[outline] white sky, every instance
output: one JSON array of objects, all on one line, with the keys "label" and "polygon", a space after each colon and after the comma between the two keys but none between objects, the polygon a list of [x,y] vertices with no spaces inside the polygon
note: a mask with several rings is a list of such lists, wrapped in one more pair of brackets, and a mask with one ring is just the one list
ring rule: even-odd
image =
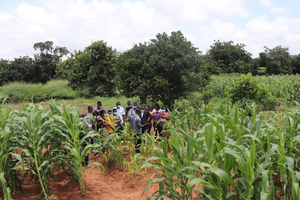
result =
[{"label": "white sky", "polygon": [[27,55],[31,56],[36,53],[33,49],[33,43],[49,40],[53,41],[55,46],[65,46],[72,52],[76,50],[82,50],[93,41],[104,40],[111,46],[121,52],[128,50],[136,43],[143,42],[155,37],[157,33],[165,32],[169,34],[173,31],[181,30],[189,40],[204,53],[208,50],[215,40],[226,41],[232,41],[246,44],[246,50],[252,53],[254,57],[258,57],[258,53],[263,51],[265,46],[273,48],[279,45],[289,47],[291,55],[300,54],[300,0],[184,0],[146,0],[142,1],[104,0],[0,0],[0,58],[13,60],[13,58]]}]

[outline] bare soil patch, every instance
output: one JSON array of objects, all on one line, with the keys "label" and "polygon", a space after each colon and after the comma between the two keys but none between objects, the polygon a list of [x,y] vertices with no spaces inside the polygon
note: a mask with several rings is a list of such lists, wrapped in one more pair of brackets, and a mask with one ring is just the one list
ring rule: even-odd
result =
[{"label": "bare soil patch", "polygon": [[[93,168],[87,169],[83,177],[86,190],[86,195],[83,197],[77,183],[72,184],[70,176],[63,171],[62,170],[55,173],[56,182],[51,177],[49,181],[50,187],[50,196],[53,195],[51,199],[68,200],[70,199],[75,200],[89,200],[93,199],[102,200],[113,200],[117,199],[128,200],[138,200],[147,184],[147,180],[152,174],[157,172],[157,170],[151,169],[148,170],[148,174],[144,173],[141,173],[142,179],[138,177],[135,179],[133,178],[126,182],[127,172],[121,171],[113,164],[106,175],[103,169],[101,172],[97,167]],[[17,188],[17,200],[29,200],[38,199],[38,193],[36,193],[38,186],[38,182],[33,183],[29,183],[29,178],[22,183],[23,193],[20,188]],[[158,184],[153,184],[140,199],[145,200],[158,189]],[[98,161],[106,167],[107,163],[104,162],[104,156],[97,157],[92,153],[90,155],[90,162]],[[129,161],[129,156],[124,157]]]}]

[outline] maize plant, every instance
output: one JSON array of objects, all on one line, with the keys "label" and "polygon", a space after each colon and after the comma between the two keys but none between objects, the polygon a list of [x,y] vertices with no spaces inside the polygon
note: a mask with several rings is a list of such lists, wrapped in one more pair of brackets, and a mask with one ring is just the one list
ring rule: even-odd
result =
[{"label": "maize plant", "polygon": [[[83,175],[86,169],[92,165],[96,165],[105,168],[98,162],[93,162],[83,166],[82,168],[82,163],[84,163],[84,157],[90,153],[92,147],[99,147],[99,144],[90,145],[92,144],[86,144],[86,139],[91,137],[91,138],[96,136],[99,134],[92,131],[87,132],[86,126],[84,121],[80,120],[79,113],[77,107],[70,108],[65,102],[60,105],[54,104],[56,103],[52,101],[50,104],[50,108],[52,109],[53,117],[54,121],[56,122],[55,129],[62,137],[63,135],[62,141],[64,141],[63,146],[66,149],[71,153],[64,157],[69,161],[67,165],[71,172],[71,178],[77,182],[83,195],[87,194],[86,193],[85,188],[83,182]],[[79,136],[82,131],[84,134],[84,136],[80,141]],[[84,119],[87,120],[87,117]]]},{"label": "maize plant", "polygon": [[14,115],[12,114],[11,109],[5,106],[1,106],[0,109],[0,186],[2,187],[3,199],[8,200],[12,199],[17,194],[15,189],[17,185],[21,182],[20,178],[16,170],[18,169],[25,170],[25,168],[20,155],[15,153],[19,147],[16,144],[16,140],[13,136],[13,132],[11,130],[11,126],[13,118],[14,120]]},{"label": "maize plant", "polygon": [[31,173],[31,177],[38,180],[41,190],[41,198],[46,199],[50,199],[49,194],[49,185],[48,176],[55,177],[49,167],[56,165],[59,159],[49,150],[49,144],[51,147],[51,143],[49,143],[49,138],[53,137],[52,123],[53,121],[49,120],[48,112],[43,112],[41,106],[30,104],[24,110],[19,114],[22,116],[16,116],[13,125],[13,130],[19,138],[18,143],[22,150],[22,158],[27,167],[28,165]]},{"label": "maize plant", "polygon": [[[273,199],[277,198],[286,199],[298,199],[300,174],[297,169],[300,163],[299,157],[300,129],[300,105],[296,102],[297,108],[283,113],[273,113],[273,117],[266,117],[257,111],[255,105],[249,105],[243,109],[239,108],[237,104],[230,109],[222,106],[212,110],[208,113],[202,108],[189,108],[184,111],[172,111],[170,117],[172,121],[170,130],[171,140],[163,140],[160,148],[154,148],[155,156],[149,158],[143,163],[142,168],[153,168],[158,169],[158,173],[163,174],[163,178],[150,179],[144,192],[154,183],[159,183],[159,189],[151,195],[156,199],[162,199],[167,197],[173,199],[210,199]],[[168,150],[168,144],[172,149],[171,154]]]}]

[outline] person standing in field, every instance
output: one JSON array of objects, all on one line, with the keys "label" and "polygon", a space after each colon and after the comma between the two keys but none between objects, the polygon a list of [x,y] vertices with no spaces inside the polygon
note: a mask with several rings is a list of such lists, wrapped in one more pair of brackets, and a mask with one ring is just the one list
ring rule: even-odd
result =
[{"label": "person standing in field", "polygon": [[131,101],[129,101],[127,102],[126,113],[126,120],[128,117],[128,113],[131,108],[132,108]]},{"label": "person standing in field", "polygon": [[147,105],[145,108],[145,110],[149,112],[150,113],[152,117],[151,119],[151,121],[149,117],[148,120],[150,120],[150,122],[148,126],[148,134],[150,135],[151,130],[152,126],[152,120],[153,116],[152,116],[153,114],[151,110],[150,112],[150,106]]},{"label": "person standing in field", "polygon": [[141,105],[140,109],[140,113],[141,123],[142,125],[147,124],[149,124],[144,126],[143,125],[142,132],[143,133],[147,131],[148,133],[148,125],[149,127],[151,120],[152,122],[152,115],[148,112],[150,111],[145,110],[145,109],[144,105]]},{"label": "person standing in field", "polygon": [[85,122],[86,124],[86,128],[87,126],[88,131],[91,131],[93,126],[92,120],[93,118],[93,108],[92,106],[88,106],[88,112],[82,117],[87,116],[89,116]]},{"label": "person standing in field", "polygon": [[135,112],[137,108],[137,103],[135,102],[134,101],[133,106],[130,110],[129,109],[128,116],[129,121],[131,121],[131,117],[135,114],[137,113]]},{"label": "person standing in field", "polygon": [[[87,130],[88,131],[92,131],[93,129],[93,120],[92,122],[93,116],[93,108],[92,106],[88,106],[88,112],[85,114],[80,115],[81,118],[83,118],[87,116],[88,116],[88,117],[85,122]],[[82,150],[87,146],[89,142],[89,138],[88,137],[86,138],[84,143],[82,143],[82,146],[80,150],[80,153],[82,153]],[[89,155],[86,155],[84,159],[84,163],[83,161],[82,166],[86,165],[86,167],[89,163]],[[81,140],[83,139],[85,135],[83,131],[81,131],[79,135],[79,140]]]},{"label": "person standing in field", "polygon": [[163,136],[161,135],[162,129],[162,122],[158,122],[160,123],[157,122],[162,118],[162,115],[160,111],[159,113],[160,107],[159,105],[156,105],[156,108],[153,110],[156,112],[153,112],[153,122],[154,132],[154,136],[156,139],[157,130],[159,134],[159,136]]},{"label": "person standing in field", "polygon": [[115,128],[114,124],[114,120],[112,114],[113,114],[112,110],[108,110],[108,111],[105,117],[106,117],[108,125],[106,126],[108,127],[106,127],[109,132],[108,133],[112,132]]},{"label": "person standing in field", "polygon": [[[105,110],[101,110],[100,113],[98,120],[98,124],[100,137],[104,138],[101,140],[105,140],[106,139],[108,130],[107,129],[108,124],[105,114],[106,116],[106,114]],[[103,153],[105,153],[105,147],[103,147],[102,150]],[[96,156],[99,157],[98,153]]]},{"label": "person standing in field", "polygon": [[[154,104],[154,110],[153,108],[152,113],[156,113],[157,112],[156,108],[158,108],[156,107],[160,105],[157,103]],[[160,110],[159,108],[158,112],[162,112],[161,108]]]},{"label": "person standing in field", "polygon": [[[116,103],[116,107],[114,109],[116,108],[117,109],[117,113],[121,118],[121,123],[124,127],[125,123],[125,112],[123,107],[121,107],[121,103],[119,101],[117,102]],[[122,131],[122,127],[121,125],[121,129]]]},{"label": "person standing in field", "polygon": [[135,149],[136,153],[140,153],[141,140],[142,130],[143,127],[149,125],[147,124],[141,125],[140,111],[137,107],[135,110],[135,115],[134,113],[131,117],[131,130],[136,134],[134,135],[136,140],[135,143]]},{"label": "person standing in field", "polygon": [[121,132],[120,131],[122,127],[121,125],[122,121],[122,118],[118,115],[117,110],[117,108],[114,108],[113,111],[113,116],[115,128],[117,129],[117,132]]},{"label": "person standing in field", "polygon": [[97,105],[94,111],[95,112],[97,112],[99,116],[100,114],[101,109],[102,111],[102,103],[103,102],[99,101],[98,100]]},{"label": "person standing in field", "polygon": [[162,119],[164,119],[168,122],[163,122],[162,125],[163,125],[162,130],[163,128],[163,133],[162,133],[164,136],[165,138],[167,135],[167,134],[165,130],[167,130],[169,127],[169,112],[167,112],[167,109],[165,105],[163,108],[162,106],[162,113],[161,111],[162,117]]},{"label": "person standing in field", "polygon": [[169,117],[169,111],[168,113],[165,105],[163,108],[162,106],[162,113],[161,111],[162,115],[163,120],[164,119],[168,119]]}]

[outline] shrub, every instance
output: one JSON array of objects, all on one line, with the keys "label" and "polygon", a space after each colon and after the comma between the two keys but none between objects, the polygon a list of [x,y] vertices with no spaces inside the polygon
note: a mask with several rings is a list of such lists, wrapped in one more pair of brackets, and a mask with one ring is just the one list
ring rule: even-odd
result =
[{"label": "shrub", "polygon": [[254,102],[258,104],[262,110],[273,110],[278,103],[277,102],[273,97],[269,91],[269,87],[264,83],[253,77],[251,73],[246,74],[248,75],[242,75],[239,77],[234,78],[234,85],[231,87],[226,87],[225,90],[227,94],[227,95],[232,102],[233,103],[239,102],[240,106],[243,107],[252,102]]}]

